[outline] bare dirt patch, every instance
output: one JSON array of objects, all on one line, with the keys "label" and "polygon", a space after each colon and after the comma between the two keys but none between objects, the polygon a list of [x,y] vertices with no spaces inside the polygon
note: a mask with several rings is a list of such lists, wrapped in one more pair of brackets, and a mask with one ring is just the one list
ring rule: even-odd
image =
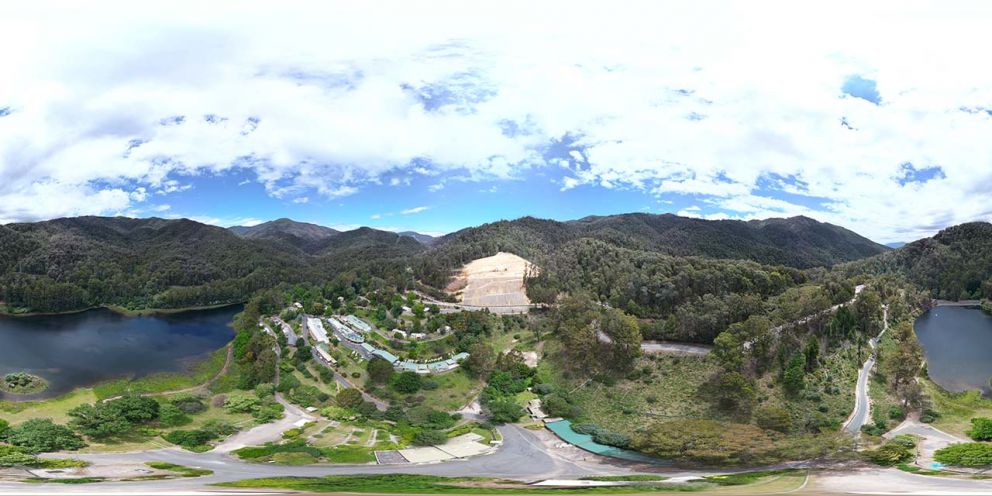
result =
[{"label": "bare dirt patch", "polygon": [[464,305],[484,307],[506,307],[531,305],[524,287],[524,278],[532,264],[519,256],[509,253],[500,252],[493,256],[475,260],[465,265],[449,284],[448,291],[456,294]]}]

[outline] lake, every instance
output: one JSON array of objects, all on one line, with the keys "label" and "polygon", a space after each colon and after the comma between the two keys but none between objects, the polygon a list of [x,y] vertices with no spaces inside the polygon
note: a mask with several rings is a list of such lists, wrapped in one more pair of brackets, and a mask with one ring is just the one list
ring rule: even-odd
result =
[{"label": "lake", "polygon": [[918,319],[915,324],[915,329],[918,339],[924,350],[930,378],[949,391],[957,392],[969,390],[981,390],[987,394],[991,393],[988,382],[992,373],[992,316],[977,308],[945,306],[933,308]]},{"label": "lake", "polygon": [[7,400],[35,399],[59,396],[76,388],[122,377],[140,377],[159,372],[174,372],[183,371],[225,345],[233,338],[234,332],[228,325],[243,306],[237,305],[220,308],[149,316],[128,317],[102,308],[73,314],[17,317],[0,316],[0,375],[23,370],[49,380],[49,389],[36,395],[13,395],[0,393],[0,398]]}]

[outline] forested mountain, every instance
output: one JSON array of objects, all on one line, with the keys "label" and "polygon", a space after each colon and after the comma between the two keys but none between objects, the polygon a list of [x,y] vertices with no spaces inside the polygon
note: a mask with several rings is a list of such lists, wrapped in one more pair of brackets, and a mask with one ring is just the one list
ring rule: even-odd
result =
[{"label": "forested mountain", "polygon": [[435,286],[443,285],[451,270],[470,260],[502,251],[512,252],[541,265],[541,260],[566,244],[579,239],[593,239],[626,249],[671,255],[754,261],[765,264],[804,268],[823,266],[864,258],[884,252],[887,248],[844,228],[802,217],[756,221],[709,220],[681,217],[669,214],[660,215],[633,213],[601,217],[587,217],[576,221],[562,222],[526,217],[512,221],[501,221],[459,231],[437,239],[429,258],[422,265],[424,280]]},{"label": "forested mountain", "polygon": [[228,228],[239,236],[250,239],[261,240],[269,240],[275,243],[284,244],[307,253],[311,253],[321,248],[324,242],[329,238],[339,234],[337,230],[319,225],[294,221],[286,218],[282,218],[253,226],[237,226]]},{"label": "forested mountain", "polygon": [[[0,226],[0,301],[8,310],[55,311],[75,310],[98,305],[116,305],[131,308],[174,308],[245,301],[255,291],[285,282],[311,281],[319,282],[353,269],[385,278],[405,266],[404,261],[425,248],[413,238],[367,228],[336,234],[320,241],[310,240],[301,244],[315,254],[306,253],[292,241],[303,240],[311,228],[297,223],[278,222],[251,235],[238,236],[231,230],[186,220],[77,217],[34,223],[17,223]],[[277,229],[280,225],[293,228],[284,232]]]},{"label": "forested mountain", "polygon": [[852,273],[894,273],[902,275],[920,287],[929,289],[934,297],[953,300],[962,299],[992,298],[992,224],[985,222],[972,222],[944,229],[934,236],[910,243],[896,250],[845,265],[845,270]]},{"label": "forested mountain", "polygon": [[[463,230],[425,243],[412,235],[362,228],[345,232],[284,219],[255,226],[224,229],[187,220],[84,217],[0,226],[0,300],[8,309],[44,311],[72,310],[95,305],[118,305],[133,308],[170,308],[242,301],[257,289],[295,281],[325,281],[348,271],[377,277],[393,285],[407,287],[417,281],[442,289],[455,269],[468,261],[507,250],[542,266],[541,274],[527,282],[533,300],[551,302],[562,292],[589,290],[602,300],[640,317],[655,319],[721,305],[738,309],[721,321],[747,315],[755,305],[747,294],[760,299],[784,290],[808,277],[798,268],[856,258],[885,249],[845,229],[803,218],[751,222],[698,220],[666,215],[628,214],[561,222],[526,217]],[[701,330],[666,327],[666,332],[707,340],[717,321]]]},{"label": "forested mountain", "polygon": [[406,231],[397,233],[401,236],[407,236],[412,238],[423,244],[428,245],[432,244],[436,238],[433,236],[412,231]]},{"label": "forested mountain", "polygon": [[637,213],[602,217],[589,217],[570,222],[583,236],[596,238],[629,248],[688,256],[703,256],[715,258],[753,260],[758,262],[803,268],[822,266],[863,258],[883,252],[886,248],[849,230],[806,217],[778,218],[756,221],[710,220],[682,217],[670,214],[657,215]]},{"label": "forested mountain", "polygon": [[172,307],[241,301],[257,289],[268,286],[272,280],[296,281],[303,277],[305,265],[288,254],[268,245],[242,239],[225,229],[184,220],[78,217],[31,223],[5,225],[0,232],[0,252],[5,253],[0,263],[1,299],[10,307],[49,311],[76,309],[99,304],[112,304],[136,307]]}]

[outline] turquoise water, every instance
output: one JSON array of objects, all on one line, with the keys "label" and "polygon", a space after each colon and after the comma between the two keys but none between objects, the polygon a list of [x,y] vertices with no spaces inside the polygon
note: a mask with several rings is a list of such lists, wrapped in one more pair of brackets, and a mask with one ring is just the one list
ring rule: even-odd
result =
[{"label": "turquoise water", "polygon": [[545,424],[547,428],[556,434],[561,439],[582,449],[599,455],[632,461],[657,464],[667,464],[668,462],[641,454],[637,452],[605,445],[598,443],[593,440],[592,436],[575,432],[571,427],[571,422],[567,420],[551,422]]}]

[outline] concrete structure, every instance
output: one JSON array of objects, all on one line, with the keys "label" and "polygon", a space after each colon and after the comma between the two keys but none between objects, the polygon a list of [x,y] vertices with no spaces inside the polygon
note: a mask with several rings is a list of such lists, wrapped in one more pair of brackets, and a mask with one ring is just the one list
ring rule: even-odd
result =
[{"label": "concrete structure", "polygon": [[542,405],[542,401],[539,399],[533,399],[528,401],[527,408],[528,413],[533,419],[537,420],[541,420],[547,417],[547,413],[543,412]]},{"label": "concrete structure", "polygon": [[394,329],[391,331],[391,335],[394,336],[398,333],[403,339],[407,338],[407,334],[405,331],[398,329]]},{"label": "concrete structure", "polygon": [[410,338],[413,339],[418,340],[422,340],[426,338],[426,334],[424,333],[416,333],[416,332],[410,334]]}]

